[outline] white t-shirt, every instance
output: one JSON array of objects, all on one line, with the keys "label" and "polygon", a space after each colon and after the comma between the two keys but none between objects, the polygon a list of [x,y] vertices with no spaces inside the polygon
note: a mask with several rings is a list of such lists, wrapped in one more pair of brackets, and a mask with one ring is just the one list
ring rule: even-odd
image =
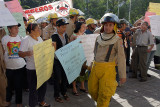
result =
[{"label": "white t-shirt", "polygon": [[19,36],[17,35],[16,37],[12,37],[8,35],[7,35],[3,37],[2,40],[2,44],[5,51],[4,58],[4,59],[6,66],[7,69],[16,69],[23,68],[25,65],[26,64],[24,59],[20,57],[19,56],[18,54],[21,43],[21,40]]},{"label": "white t-shirt", "polygon": [[[27,37],[23,39],[21,44],[20,51],[24,52],[29,51],[33,51],[33,46],[42,42],[43,42],[42,38],[40,37],[38,37],[38,41],[37,41],[30,36],[27,36]],[[35,66],[34,57],[33,55],[31,56],[27,56],[25,57],[26,61],[27,65],[26,63],[26,68],[30,70],[35,70]]]}]

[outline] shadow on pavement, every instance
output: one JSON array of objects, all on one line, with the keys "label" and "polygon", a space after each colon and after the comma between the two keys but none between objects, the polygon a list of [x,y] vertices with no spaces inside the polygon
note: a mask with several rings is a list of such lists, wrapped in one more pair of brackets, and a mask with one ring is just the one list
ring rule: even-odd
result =
[{"label": "shadow on pavement", "polygon": [[155,68],[151,67],[148,73],[151,74],[151,77],[147,79],[149,80],[145,82],[139,82],[138,79],[134,79],[128,78],[126,84],[123,85],[125,86],[118,87],[115,96],[113,96],[113,99],[115,99],[111,101],[110,107],[160,107],[160,93],[159,95],[160,89],[160,78],[159,74],[160,74],[159,70],[153,69]]}]

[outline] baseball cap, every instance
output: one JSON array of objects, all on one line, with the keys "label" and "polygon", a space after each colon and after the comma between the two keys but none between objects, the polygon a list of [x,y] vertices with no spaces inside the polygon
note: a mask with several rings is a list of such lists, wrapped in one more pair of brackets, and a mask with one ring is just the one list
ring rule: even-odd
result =
[{"label": "baseball cap", "polygon": [[56,21],[56,26],[60,26],[70,24],[68,23],[66,18],[61,18]]}]

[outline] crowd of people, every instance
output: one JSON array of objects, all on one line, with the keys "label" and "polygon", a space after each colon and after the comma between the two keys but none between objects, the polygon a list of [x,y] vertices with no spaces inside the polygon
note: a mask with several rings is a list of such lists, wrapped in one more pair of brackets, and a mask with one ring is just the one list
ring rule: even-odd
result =
[{"label": "crowd of people", "polygon": [[[129,75],[130,78],[137,78],[140,82],[144,82],[152,75],[147,74],[148,69],[151,62],[154,56],[156,49],[156,38],[152,35],[149,24],[141,19],[132,26],[126,19],[120,19],[114,14],[110,13],[106,13],[100,20],[96,20],[92,18],[85,19],[85,17],[79,15],[79,10],[72,8],[69,11],[69,18],[59,18],[57,14],[53,13],[49,14],[47,20],[42,20],[41,23],[37,23],[34,16],[30,16],[27,20],[23,17],[26,30],[26,37],[23,38],[19,35],[18,35],[20,24],[9,26],[7,26],[9,33],[10,34],[6,34],[2,26],[0,29],[0,107],[6,107],[10,106],[13,94],[15,94],[15,102],[17,105],[17,107],[22,107],[23,101],[23,88],[25,91],[29,91],[29,107],[36,107],[37,105],[45,107],[50,107],[50,104],[45,103],[45,96],[47,88],[47,83],[53,85],[54,93],[54,97],[56,102],[63,103],[62,95],[65,101],[69,101],[69,97],[67,94],[67,88],[71,86],[72,88],[72,94],[79,97],[79,94],[76,83],[80,81],[80,91],[90,94],[93,100],[97,102],[97,107],[108,107],[110,102],[111,97],[115,94],[117,86],[120,86],[126,82],[126,66],[130,66]],[[53,74],[49,80],[42,84],[42,86],[38,89],[36,89],[37,85],[37,80],[36,71],[33,53],[33,46],[46,40],[51,39],[53,43],[55,50],[59,49],[71,42],[75,40],[82,35],[91,36],[88,34],[97,34],[98,36],[95,41],[94,54],[94,59],[91,65],[87,67],[86,62],[83,64],[81,72],[78,78],[69,85],[66,75],[62,66],[56,55],[54,61],[53,70]],[[88,88],[84,86],[87,80],[88,82]],[[133,51],[130,56],[131,50],[131,46]],[[86,69],[89,72],[85,73]]]}]

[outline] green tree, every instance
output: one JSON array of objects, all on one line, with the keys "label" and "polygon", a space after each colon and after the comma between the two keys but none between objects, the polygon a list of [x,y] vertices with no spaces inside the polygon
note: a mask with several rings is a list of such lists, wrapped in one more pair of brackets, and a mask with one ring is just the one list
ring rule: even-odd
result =
[{"label": "green tree", "polygon": [[[114,0],[108,0],[108,11],[107,10],[107,0],[81,0],[81,2],[78,0],[73,0],[73,7],[76,8],[77,8],[83,11],[84,12],[86,17],[89,18],[87,17],[92,17],[96,19],[99,19],[107,12],[110,12],[118,15],[118,6],[120,4],[122,3],[121,7],[120,5],[119,8],[119,18],[124,18],[128,20],[129,20],[129,14],[130,0]],[[141,17],[145,15],[145,11],[146,12],[149,5],[149,2],[160,3],[160,1],[158,0],[131,0],[131,9],[130,22],[132,23]],[[119,3],[118,5],[118,1],[119,1]]]},{"label": "green tree", "polygon": [[[130,1],[131,1],[130,21],[132,23],[134,23],[136,20],[145,15],[145,11],[146,12],[150,2],[160,3],[160,0],[76,0],[72,0],[73,2],[73,7],[79,9],[85,13],[85,17],[87,18],[91,17],[95,19],[100,19],[106,12],[110,12],[115,14],[118,15],[118,5],[119,7],[119,19],[124,18],[128,20],[129,20],[129,13]],[[43,5],[47,4],[45,3],[50,3],[54,1],[60,1],[58,0],[19,0],[23,8],[26,9],[37,7]],[[108,11],[107,8],[107,1],[108,1]]]},{"label": "green tree", "polygon": [[44,5],[48,3],[50,3],[54,1],[57,1],[55,0],[19,0],[23,8],[26,9],[32,8]]}]

